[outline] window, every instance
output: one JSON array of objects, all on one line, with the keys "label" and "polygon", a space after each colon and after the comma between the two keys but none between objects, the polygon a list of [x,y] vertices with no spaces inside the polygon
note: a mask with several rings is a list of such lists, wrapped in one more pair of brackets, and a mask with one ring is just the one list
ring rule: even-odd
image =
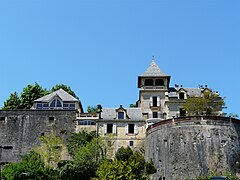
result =
[{"label": "window", "polygon": [[153,107],[157,107],[157,97],[155,95],[152,99],[153,101],[152,105],[153,103]]},{"label": "window", "polygon": [[37,103],[36,109],[37,108],[38,109],[42,109],[42,104],[41,103]]},{"label": "window", "polygon": [[134,134],[134,124],[128,124],[128,133],[130,134]]},{"label": "window", "polygon": [[56,99],[54,100],[50,103],[50,107],[52,108],[57,107],[62,107],[62,105],[60,101],[61,100]]},{"label": "window", "polygon": [[186,94],[182,93],[179,93],[179,99],[185,99],[184,96]]},{"label": "window", "polygon": [[124,112],[118,112],[118,119],[124,119]]},{"label": "window", "polygon": [[63,105],[63,109],[75,109],[75,104],[73,103],[64,103]]},{"label": "window", "polygon": [[79,124],[82,125],[95,125],[97,123],[95,121],[87,120],[83,120],[79,121]]},{"label": "window", "polygon": [[180,110],[180,117],[185,116],[186,116],[186,110],[184,108],[180,108],[179,112]]},{"label": "window", "polygon": [[107,133],[113,133],[113,124],[107,124]]},{"label": "window", "polygon": [[162,79],[156,79],[155,84],[157,86],[164,86],[164,80]]},{"label": "window", "polygon": [[49,117],[49,123],[54,123],[55,118],[53,117]]},{"label": "window", "polygon": [[158,118],[158,112],[153,112],[153,118]]},{"label": "window", "polygon": [[129,141],[129,145],[131,148],[134,144],[133,141]]},{"label": "window", "polygon": [[0,121],[5,121],[5,117],[0,117]]},{"label": "window", "polygon": [[146,79],[145,82],[145,86],[153,86],[153,80],[151,79]]}]

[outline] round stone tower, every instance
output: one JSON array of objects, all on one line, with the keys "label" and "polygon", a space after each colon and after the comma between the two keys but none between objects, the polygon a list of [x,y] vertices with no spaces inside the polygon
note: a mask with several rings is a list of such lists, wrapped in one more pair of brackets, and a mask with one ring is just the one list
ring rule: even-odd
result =
[{"label": "round stone tower", "polygon": [[145,154],[148,161],[152,160],[157,170],[156,174],[153,175],[153,179],[159,180],[160,179],[195,179],[199,176],[206,175],[211,172],[219,172],[219,173],[228,171],[237,172],[240,160],[240,121],[236,119],[232,118],[213,116],[195,116],[193,117],[186,117],[164,120],[152,125],[147,129],[146,144],[146,149]]}]

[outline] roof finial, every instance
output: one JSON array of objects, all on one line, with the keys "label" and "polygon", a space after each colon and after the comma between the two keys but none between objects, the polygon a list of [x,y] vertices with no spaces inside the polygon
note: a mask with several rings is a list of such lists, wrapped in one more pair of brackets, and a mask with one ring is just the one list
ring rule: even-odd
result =
[{"label": "roof finial", "polygon": [[153,54],[152,57],[152,62],[155,62],[155,59]]}]

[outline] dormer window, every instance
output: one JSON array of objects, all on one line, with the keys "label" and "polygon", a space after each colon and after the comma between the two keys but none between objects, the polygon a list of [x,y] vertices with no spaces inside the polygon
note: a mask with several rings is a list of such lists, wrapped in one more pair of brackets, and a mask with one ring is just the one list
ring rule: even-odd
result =
[{"label": "dormer window", "polygon": [[145,82],[145,86],[153,86],[153,80],[151,79],[146,79]]},{"label": "dormer window", "polygon": [[164,86],[164,80],[162,79],[156,79],[155,84],[157,86]]},{"label": "dormer window", "polygon": [[59,99],[55,99],[50,103],[50,107],[53,108],[58,107],[62,107],[62,104],[60,100]]},{"label": "dormer window", "polygon": [[180,94],[179,92],[179,99],[185,99],[185,93],[181,92]]},{"label": "dormer window", "polygon": [[124,119],[124,112],[118,112],[118,119]]}]

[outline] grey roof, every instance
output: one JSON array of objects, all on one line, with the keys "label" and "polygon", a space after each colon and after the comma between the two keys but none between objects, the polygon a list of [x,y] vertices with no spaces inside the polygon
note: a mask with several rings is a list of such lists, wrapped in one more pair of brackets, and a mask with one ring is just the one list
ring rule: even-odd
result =
[{"label": "grey roof", "polygon": [[[123,108],[126,110],[127,114],[127,115],[130,119],[128,120],[144,120],[142,114],[142,110],[139,108]],[[102,111],[102,119],[105,120],[112,120],[116,119],[116,112],[117,108],[103,108]]]},{"label": "grey roof", "polygon": [[183,88],[182,87],[180,88],[169,88],[168,98],[169,97],[173,97],[171,98],[178,97],[178,91],[181,89],[181,88],[184,89],[186,91],[187,95],[191,97],[196,96],[198,97],[201,96],[203,89],[201,88]]},{"label": "grey roof", "polygon": [[162,71],[160,69],[156,63],[155,62],[154,58],[153,58],[151,63],[149,67],[147,69],[144,74],[140,75],[142,77],[169,77],[169,75],[168,75]]},{"label": "grey roof", "polygon": [[42,97],[36,100],[33,101],[36,102],[49,102],[56,96],[57,96],[63,101],[68,101],[72,102],[72,101],[76,102],[80,101],[62,89],[58,89],[60,90],[55,91],[52,93]]}]

